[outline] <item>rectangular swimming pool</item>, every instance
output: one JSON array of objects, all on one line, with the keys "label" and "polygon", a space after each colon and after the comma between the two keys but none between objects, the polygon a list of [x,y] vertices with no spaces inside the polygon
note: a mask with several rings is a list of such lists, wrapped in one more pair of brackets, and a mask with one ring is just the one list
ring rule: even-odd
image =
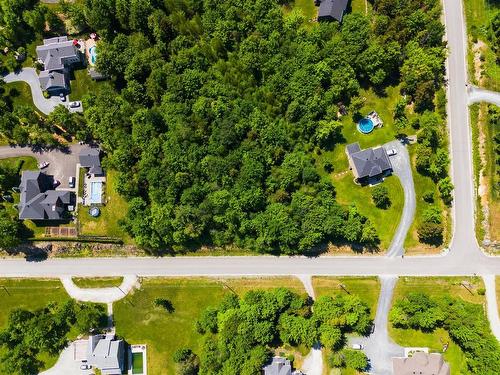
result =
[{"label": "rectangular swimming pool", "polygon": [[90,204],[101,204],[102,202],[102,187],[103,183],[101,182],[91,182],[90,185]]},{"label": "rectangular swimming pool", "polygon": [[143,353],[141,352],[137,352],[139,353],[132,353],[132,374],[143,374]]}]

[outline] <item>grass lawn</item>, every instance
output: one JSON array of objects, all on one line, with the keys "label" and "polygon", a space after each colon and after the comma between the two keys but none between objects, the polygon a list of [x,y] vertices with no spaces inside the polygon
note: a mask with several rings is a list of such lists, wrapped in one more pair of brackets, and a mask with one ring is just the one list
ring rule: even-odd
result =
[{"label": "grass lawn", "polygon": [[103,86],[110,85],[109,81],[98,81],[92,80],[86,68],[81,68],[83,69],[74,70],[72,74],[70,83],[71,91],[69,95],[71,101],[81,100],[84,95],[89,94],[97,94]]},{"label": "grass lawn", "polygon": [[388,188],[391,205],[388,209],[377,208],[373,202],[371,196],[373,187],[367,186],[358,186],[353,181],[353,177],[350,172],[339,177],[333,177],[333,181],[337,194],[337,200],[340,204],[347,205],[355,203],[361,213],[370,219],[377,230],[381,241],[380,246],[381,250],[386,250],[389,246],[399,222],[403,210],[404,202],[404,195],[402,187],[399,180],[396,176],[391,176],[385,179],[382,184]]},{"label": "grass lawn", "polygon": [[97,288],[112,287],[116,287],[120,286],[123,281],[123,277],[97,277],[93,278],[79,277],[73,277],[72,280],[78,287],[85,288]]},{"label": "grass lawn", "polygon": [[[131,344],[148,344],[148,373],[152,375],[159,374],[174,374],[174,364],[172,360],[173,352],[182,347],[191,347],[196,353],[200,350],[199,341],[200,336],[195,330],[194,323],[204,309],[210,306],[215,306],[232,290],[238,294],[242,294],[248,290],[257,288],[266,289],[280,287],[289,287],[293,290],[300,290],[300,282],[293,278],[261,278],[227,279],[221,280],[201,278],[151,278],[142,280],[141,289],[134,292],[114,304],[114,316],[117,334],[124,338]],[[175,310],[171,315],[153,306],[153,300],[158,297],[165,298],[171,301]]]},{"label": "grass lawn", "polygon": [[[500,67],[496,62],[496,57],[488,37],[490,21],[496,13],[500,11],[500,4],[498,1],[480,0],[466,0],[464,1],[467,24],[467,29],[469,37],[469,50],[468,54],[469,70],[469,77],[473,83],[496,91],[500,91]],[[471,48],[476,39],[485,43],[482,53],[484,60],[483,66],[484,70],[483,76],[480,83],[474,78],[474,60]]]},{"label": "grass lawn", "polygon": [[497,301],[497,305],[499,313],[500,315],[500,276],[496,276],[495,279],[496,291]]},{"label": "grass lawn", "polygon": [[132,239],[127,234],[119,225],[119,220],[125,217],[128,207],[127,201],[116,192],[116,187],[118,172],[111,170],[107,172],[107,180],[104,186],[105,192],[106,205],[100,207],[101,213],[99,217],[94,218],[88,213],[89,207],[80,205],[78,209],[78,218],[81,235],[97,236],[114,237],[123,239],[125,243],[131,243]]},{"label": "grass lawn", "polygon": [[14,108],[19,105],[23,105],[31,107],[43,116],[43,114],[34,106],[30,87],[27,83],[23,82],[13,82],[5,85],[5,89],[9,95],[8,97],[12,102]]},{"label": "grass lawn", "polygon": [[[360,14],[370,15],[372,10],[372,4],[367,0],[351,0],[350,3],[350,8],[351,8],[350,12],[355,13],[362,13]],[[349,8],[348,6],[348,10],[349,12]]]},{"label": "grass lawn", "polygon": [[[448,295],[461,298],[469,302],[481,304],[485,304],[485,297],[477,294],[477,290],[484,287],[481,279],[477,277],[450,277],[446,278],[428,277],[424,278],[412,277],[403,277],[399,279],[395,289],[393,301],[399,300],[411,292],[422,292],[435,297]],[[444,358],[450,365],[452,374],[456,375],[468,373],[466,366],[464,353],[450,338],[446,330],[442,329],[438,329],[431,333],[426,333],[416,330],[407,330],[394,328],[389,323],[389,333],[396,343],[403,346],[417,346],[429,347],[430,351],[441,352],[444,343],[449,343],[448,349],[444,354]],[[471,293],[464,287],[459,284],[463,281],[468,281],[472,286]]]},{"label": "grass lawn", "polygon": [[[59,280],[39,279],[0,279],[0,293],[2,302],[0,305],[0,327],[3,328],[6,326],[9,314],[13,309],[18,308],[33,310],[44,307],[50,302],[64,302],[70,299]],[[39,358],[44,364],[43,368],[46,369],[52,367],[59,356],[51,356],[44,352]],[[0,348],[0,357],[4,355],[4,350]]]}]

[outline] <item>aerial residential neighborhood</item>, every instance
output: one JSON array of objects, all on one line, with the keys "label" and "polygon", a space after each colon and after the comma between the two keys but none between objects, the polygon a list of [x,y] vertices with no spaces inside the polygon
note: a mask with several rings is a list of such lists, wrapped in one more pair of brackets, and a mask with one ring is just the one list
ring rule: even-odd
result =
[{"label": "aerial residential neighborhood", "polygon": [[25,375],[158,375],[409,375],[498,375],[500,366],[500,3],[488,0],[181,0],[160,2],[147,0],[0,0],[0,295],[0,374]]}]

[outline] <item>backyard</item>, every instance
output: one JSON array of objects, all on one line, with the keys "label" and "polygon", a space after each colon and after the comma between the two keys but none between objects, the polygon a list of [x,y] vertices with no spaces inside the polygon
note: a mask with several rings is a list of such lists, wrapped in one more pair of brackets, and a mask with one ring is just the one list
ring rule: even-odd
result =
[{"label": "backyard", "polygon": [[118,175],[117,171],[109,170],[106,175],[107,180],[104,185],[105,189],[105,205],[100,206],[100,216],[95,218],[90,215],[88,206],[79,205],[78,212],[79,234],[85,236],[90,236],[109,237],[122,239],[126,243],[131,243],[131,239],[118,223],[124,217],[127,212],[128,206],[124,198],[119,195],[116,189]]},{"label": "backyard", "polygon": [[[402,298],[411,292],[421,292],[436,297],[448,295],[461,298],[468,302],[479,304],[485,304],[485,298],[477,293],[479,289],[484,287],[481,279],[477,277],[455,277],[443,278],[429,277],[425,278],[411,277],[400,277],[396,286],[393,298],[393,302]],[[465,356],[460,347],[451,340],[447,331],[440,328],[430,333],[425,333],[419,330],[409,329],[398,329],[389,324],[389,333],[396,343],[402,346],[411,347],[428,347],[431,352],[442,352],[444,344],[449,343],[448,349],[443,353],[445,361],[449,362],[451,369],[451,374],[456,375],[468,373],[465,361]],[[470,284],[470,291],[460,284],[464,281]]]}]

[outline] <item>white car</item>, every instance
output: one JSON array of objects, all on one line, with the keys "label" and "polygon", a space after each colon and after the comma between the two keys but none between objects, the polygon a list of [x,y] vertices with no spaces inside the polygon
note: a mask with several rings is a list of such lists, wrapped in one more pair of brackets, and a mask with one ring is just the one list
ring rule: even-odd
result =
[{"label": "white car", "polygon": [[69,107],[72,108],[76,108],[80,107],[81,103],[78,101],[72,101],[74,102],[70,102]]},{"label": "white car", "polygon": [[360,344],[353,344],[352,347],[352,349],[358,350],[362,350],[363,348],[364,347]]},{"label": "white car", "polygon": [[397,155],[397,150],[395,149],[389,149],[388,151],[387,149],[387,154],[388,156],[392,156]]},{"label": "white car", "polygon": [[39,169],[43,169],[49,166],[50,163],[46,161],[39,163],[38,166]]},{"label": "white car", "polygon": [[66,101],[66,96],[62,93],[61,92],[59,96],[61,101],[64,102]]}]

